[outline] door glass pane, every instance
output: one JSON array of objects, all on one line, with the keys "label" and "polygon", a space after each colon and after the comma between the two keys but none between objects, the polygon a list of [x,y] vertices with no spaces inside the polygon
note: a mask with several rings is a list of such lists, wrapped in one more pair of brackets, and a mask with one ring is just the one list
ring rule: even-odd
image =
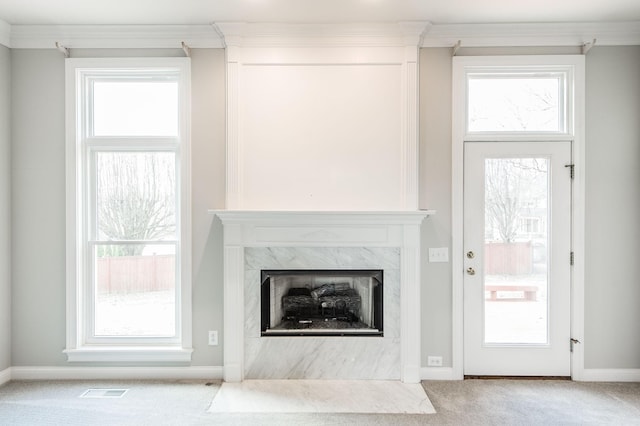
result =
[{"label": "door glass pane", "polygon": [[95,81],[93,87],[93,136],[178,136],[178,81]]},{"label": "door glass pane", "polygon": [[470,75],[468,81],[468,119],[467,128],[469,132],[564,132],[563,80],[559,74],[542,76],[494,75]]},{"label": "door glass pane", "polygon": [[109,336],[122,336],[171,337],[176,335],[176,306],[175,287],[176,267],[175,244],[139,245],[112,244],[95,246],[94,254],[95,286],[94,290],[95,304],[95,320],[94,335],[102,337]]},{"label": "door glass pane", "polygon": [[176,240],[176,201],[175,156],[174,152],[96,152],[95,156],[96,194],[96,205],[97,239],[121,241],[126,240]]},{"label": "door glass pane", "polygon": [[484,256],[485,261],[484,278],[484,311],[485,319],[484,342],[490,344],[548,344],[548,292],[549,190],[549,160],[545,158],[494,158],[485,160],[485,233]]}]

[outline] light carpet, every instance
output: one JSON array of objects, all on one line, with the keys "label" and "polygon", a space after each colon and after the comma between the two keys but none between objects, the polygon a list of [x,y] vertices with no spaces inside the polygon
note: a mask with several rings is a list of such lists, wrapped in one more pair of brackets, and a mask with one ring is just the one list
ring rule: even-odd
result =
[{"label": "light carpet", "polygon": [[435,410],[421,384],[407,384],[396,381],[354,380],[246,380],[239,383],[230,383],[224,382],[212,402],[208,412],[217,413],[359,413],[394,414],[434,414]]}]

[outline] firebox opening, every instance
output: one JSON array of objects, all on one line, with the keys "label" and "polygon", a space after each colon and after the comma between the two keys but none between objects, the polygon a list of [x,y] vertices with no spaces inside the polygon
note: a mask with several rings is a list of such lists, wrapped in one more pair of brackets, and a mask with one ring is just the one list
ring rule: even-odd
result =
[{"label": "firebox opening", "polygon": [[383,336],[383,270],[261,270],[261,336]]}]

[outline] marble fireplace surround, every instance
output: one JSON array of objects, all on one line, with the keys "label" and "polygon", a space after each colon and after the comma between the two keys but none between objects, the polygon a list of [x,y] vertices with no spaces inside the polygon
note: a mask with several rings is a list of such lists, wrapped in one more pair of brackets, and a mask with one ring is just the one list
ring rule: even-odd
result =
[{"label": "marble fireplace surround", "polygon": [[[345,212],[211,210],[222,221],[224,229],[224,327],[222,337],[224,348],[224,381],[240,382],[246,379],[355,379],[400,380],[406,383],[419,383],[420,374],[420,224],[432,211]],[[260,269],[346,269],[385,269],[384,301],[385,329],[384,337],[260,337]]]}]

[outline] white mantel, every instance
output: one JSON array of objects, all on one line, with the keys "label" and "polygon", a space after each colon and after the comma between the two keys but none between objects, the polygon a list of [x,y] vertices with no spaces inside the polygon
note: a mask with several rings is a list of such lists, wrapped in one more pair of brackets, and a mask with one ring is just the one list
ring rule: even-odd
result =
[{"label": "white mantel", "polygon": [[[241,382],[246,376],[246,322],[251,313],[245,313],[247,299],[245,295],[245,253],[247,249],[262,247],[312,250],[325,248],[335,254],[333,249],[358,247],[379,250],[394,248],[399,250],[399,306],[395,307],[399,313],[399,338],[392,339],[393,343],[399,345],[398,379],[408,383],[417,383],[420,379],[420,223],[434,211],[350,212],[274,211],[243,211],[213,210],[209,212],[215,215],[222,221],[224,229],[224,331],[222,338],[224,345],[224,380],[231,382]],[[268,337],[263,339],[286,339]],[[372,339],[370,336],[359,339]]]}]

